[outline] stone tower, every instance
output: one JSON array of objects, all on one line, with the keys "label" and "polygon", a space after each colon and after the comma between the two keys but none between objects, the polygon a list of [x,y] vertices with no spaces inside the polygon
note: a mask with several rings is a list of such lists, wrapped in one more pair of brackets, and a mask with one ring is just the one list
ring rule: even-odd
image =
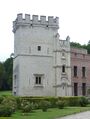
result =
[{"label": "stone tower", "polygon": [[57,39],[55,43],[54,56],[54,65],[55,81],[55,91],[57,96],[70,96],[72,95],[71,86],[71,68],[70,53],[70,40],[69,36],[67,36],[66,40],[58,40],[58,36],[56,39]]},{"label": "stone tower", "polygon": [[[65,77],[69,77],[69,78],[65,78],[62,80],[61,72],[59,72],[59,70],[61,71],[63,66],[63,70],[65,70],[66,67],[70,67],[70,58],[70,54],[68,53],[65,54],[67,58],[66,64],[62,66],[62,62],[61,60],[59,61],[60,56],[61,58],[62,51],[64,55],[64,48],[62,48],[62,43],[64,42],[60,42],[59,37],[58,31],[59,25],[59,18],[57,17],[55,18],[51,16],[48,17],[48,20],[46,20],[46,16],[40,16],[40,19],[38,15],[33,15],[31,19],[30,17],[31,16],[27,14],[26,13],[24,18],[22,14],[18,14],[16,19],[13,23],[14,41],[14,52],[13,71],[13,91],[14,95],[25,96],[61,96],[70,95],[71,91],[67,92],[63,91],[64,94],[62,94],[62,90],[64,90],[64,86],[61,85],[63,85],[67,86],[67,90],[70,85],[70,82],[70,68],[67,68],[67,72],[65,76]],[[65,48],[66,46],[65,52],[69,52],[70,48],[70,44],[69,41],[65,40],[66,44]],[[59,82],[64,81],[68,83],[61,83]],[[59,65],[59,69],[58,71],[58,67]],[[59,86],[60,83],[60,88]],[[59,51],[59,55],[58,53]]]}]

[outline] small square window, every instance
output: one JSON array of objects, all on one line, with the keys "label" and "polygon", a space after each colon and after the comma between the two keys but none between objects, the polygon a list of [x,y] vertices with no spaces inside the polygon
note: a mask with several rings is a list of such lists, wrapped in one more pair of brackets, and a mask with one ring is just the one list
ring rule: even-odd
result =
[{"label": "small square window", "polygon": [[38,46],[37,49],[39,51],[41,51],[41,46]]},{"label": "small square window", "polygon": [[41,80],[41,76],[36,76],[35,79],[35,84],[40,84],[38,85],[42,84]]},{"label": "small square window", "polygon": [[35,86],[42,86],[43,84],[43,78],[44,74],[34,74],[35,80]]}]

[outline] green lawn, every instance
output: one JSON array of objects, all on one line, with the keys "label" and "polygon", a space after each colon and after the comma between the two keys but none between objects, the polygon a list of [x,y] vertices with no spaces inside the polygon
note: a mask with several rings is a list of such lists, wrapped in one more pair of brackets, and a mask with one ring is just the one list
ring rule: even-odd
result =
[{"label": "green lawn", "polygon": [[9,96],[12,95],[12,91],[0,91],[0,96],[5,95]]},{"label": "green lawn", "polygon": [[90,107],[68,107],[64,109],[58,109],[56,108],[50,109],[49,108],[47,112],[42,112],[42,110],[37,110],[33,112],[26,115],[21,114],[23,113],[17,112],[16,113],[11,116],[13,117],[0,117],[0,119],[54,119],[58,117],[62,117],[63,116],[72,114],[84,111],[90,110]]}]

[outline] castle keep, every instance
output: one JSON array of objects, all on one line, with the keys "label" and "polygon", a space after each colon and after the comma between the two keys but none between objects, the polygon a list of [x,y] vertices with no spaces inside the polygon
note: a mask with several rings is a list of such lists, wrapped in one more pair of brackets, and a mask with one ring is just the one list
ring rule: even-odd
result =
[{"label": "castle keep", "polygon": [[71,82],[71,70],[70,51],[70,39],[68,35],[65,40],[61,40],[59,37],[58,28],[59,30],[59,18],[57,17],[55,18],[51,16],[48,17],[48,20],[46,20],[46,16],[42,16],[34,15],[30,19],[30,15],[26,14],[24,18],[22,14],[18,14],[16,19],[13,23],[14,41],[14,51],[13,70],[13,93],[14,95],[23,96],[70,96],[72,95]]}]

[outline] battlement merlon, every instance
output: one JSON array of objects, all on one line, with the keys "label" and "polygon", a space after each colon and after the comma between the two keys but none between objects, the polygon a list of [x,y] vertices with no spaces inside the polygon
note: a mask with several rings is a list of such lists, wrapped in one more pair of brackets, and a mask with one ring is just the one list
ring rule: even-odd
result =
[{"label": "battlement merlon", "polygon": [[13,23],[13,32],[15,32],[18,27],[21,26],[30,25],[28,26],[32,25],[30,26],[36,26],[47,27],[52,28],[59,29],[59,18],[58,17],[54,18],[53,16],[48,16],[48,20],[46,20],[46,16],[40,16],[40,20],[38,15],[33,15],[32,18],[33,19],[31,19],[29,14],[25,14],[25,18],[23,18],[23,14],[17,14],[17,18],[16,19]]}]

